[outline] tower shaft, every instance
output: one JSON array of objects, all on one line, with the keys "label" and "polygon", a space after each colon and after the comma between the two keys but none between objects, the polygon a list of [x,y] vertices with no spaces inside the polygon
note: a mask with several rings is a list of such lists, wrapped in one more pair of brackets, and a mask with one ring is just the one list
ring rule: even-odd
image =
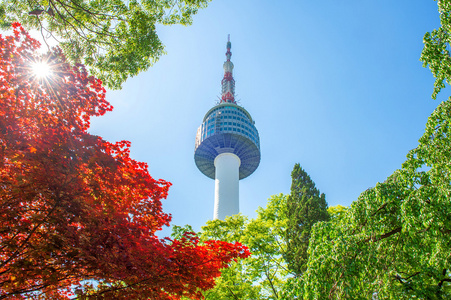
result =
[{"label": "tower shaft", "polygon": [[241,162],[239,157],[232,153],[222,153],[217,156],[214,161],[215,171],[215,191],[214,214],[213,218],[224,220],[226,216],[231,216],[239,213],[239,169]]}]

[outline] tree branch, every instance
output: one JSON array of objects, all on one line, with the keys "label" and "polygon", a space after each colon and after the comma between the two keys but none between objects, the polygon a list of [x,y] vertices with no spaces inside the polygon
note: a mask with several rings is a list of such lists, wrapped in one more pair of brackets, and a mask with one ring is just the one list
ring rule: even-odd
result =
[{"label": "tree branch", "polygon": [[401,226],[391,230],[391,231],[381,235],[378,237],[371,237],[363,241],[363,242],[367,243],[365,242],[371,241],[376,242],[389,237],[397,233],[401,232],[402,228]]},{"label": "tree branch", "polygon": [[230,292],[234,298],[235,300],[239,300],[239,299],[227,285],[227,288]]},{"label": "tree branch", "polygon": [[0,262],[0,267],[3,267],[13,259],[21,250],[34,234],[37,229],[42,225],[55,210],[58,207],[59,199],[57,199],[54,204],[52,208],[47,214],[31,231],[28,235],[27,237],[17,249],[10,256],[7,260],[1,263]]},{"label": "tree branch", "polygon": [[[110,34],[109,32],[102,31],[100,32],[92,29],[88,27],[82,22],[75,17],[66,7],[66,6],[71,7],[62,3],[58,0],[56,0],[62,7],[66,12],[79,26],[84,28],[90,32],[99,35],[103,35],[115,38],[115,36]],[[97,23],[93,22],[89,22],[92,24],[98,27]],[[60,16],[61,18],[61,15],[62,14],[58,13]]]},{"label": "tree branch", "polygon": [[276,300],[277,298],[278,300],[278,295],[273,284],[271,277],[269,273],[269,271],[270,270],[266,269],[265,270],[266,277],[267,277],[270,284],[272,290]]}]

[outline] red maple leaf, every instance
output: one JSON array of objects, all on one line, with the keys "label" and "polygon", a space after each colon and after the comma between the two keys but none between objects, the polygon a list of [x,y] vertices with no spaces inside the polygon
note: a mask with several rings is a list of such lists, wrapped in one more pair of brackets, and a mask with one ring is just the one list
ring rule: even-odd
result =
[{"label": "red maple leaf", "polygon": [[[90,76],[84,66],[68,64],[58,48],[44,55],[37,54],[38,44],[19,24],[14,23],[12,36],[0,37],[0,248],[0,298],[28,299],[32,298],[69,299],[76,293],[81,297],[101,299],[177,299],[183,295],[196,299],[201,299],[200,291],[213,287],[214,279],[231,260],[249,256],[247,248],[239,244],[212,241],[201,244],[194,234],[186,234],[181,240],[158,239],[154,233],[170,223],[171,217],[162,211],[161,199],[166,198],[170,183],[163,180],[154,180],[147,171],[147,164],[130,159],[129,141],[111,143],[88,133],[90,119],[113,109],[105,99],[105,91],[100,80]],[[52,70],[52,76],[40,78],[31,73],[31,63],[44,59]]]}]

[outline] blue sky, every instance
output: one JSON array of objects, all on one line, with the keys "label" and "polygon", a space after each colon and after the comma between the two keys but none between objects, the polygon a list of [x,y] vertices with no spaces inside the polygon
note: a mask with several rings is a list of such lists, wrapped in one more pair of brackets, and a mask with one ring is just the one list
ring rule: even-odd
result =
[{"label": "blue sky", "polygon": [[213,216],[214,182],[196,169],[193,156],[196,131],[206,113],[219,97],[228,33],[231,37],[237,98],[253,117],[260,135],[262,160],[254,174],[240,182],[240,211],[253,218],[258,206],[264,206],[271,195],[290,192],[291,171],[295,163],[299,163],[310,175],[331,206],[339,204],[348,206],[365,190],[383,180],[400,167],[408,151],[415,147],[424,129],[427,118],[440,101],[444,100],[448,91],[444,90],[436,101],[431,99],[433,76],[419,61],[424,33],[440,26],[436,2],[432,0],[389,1],[345,0],[301,1],[213,0],[208,8],[199,11],[192,26],[159,27],[159,35],[168,51],[153,68],[128,80],[121,91],[108,91],[107,98],[115,107],[114,111],[92,121],[91,132],[111,141],[128,140],[132,142],[131,154],[134,159],[147,162],[152,176],[173,182],[168,199],[164,201],[164,210],[173,216],[173,225],[191,224],[196,231]]}]

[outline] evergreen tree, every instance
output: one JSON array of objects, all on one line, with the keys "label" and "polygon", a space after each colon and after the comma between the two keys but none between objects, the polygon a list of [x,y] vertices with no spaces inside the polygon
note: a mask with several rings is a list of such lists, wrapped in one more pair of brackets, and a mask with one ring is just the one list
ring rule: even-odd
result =
[{"label": "evergreen tree", "polygon": [[315,186],[315,184],[307,173],[299,164],[295,164],[291,175],[292,177],[291,193],[288,198],[287,205],[287,213],[288,221],[285,236],[287,247],[284,256],[288,264],[289,269],[298,277],[305,271],[308,258],[307,252],[312,226],[319,221],[329,221],[329,216],[327,209],[327,204],[324,194],[320,194],[320,192]]}]

